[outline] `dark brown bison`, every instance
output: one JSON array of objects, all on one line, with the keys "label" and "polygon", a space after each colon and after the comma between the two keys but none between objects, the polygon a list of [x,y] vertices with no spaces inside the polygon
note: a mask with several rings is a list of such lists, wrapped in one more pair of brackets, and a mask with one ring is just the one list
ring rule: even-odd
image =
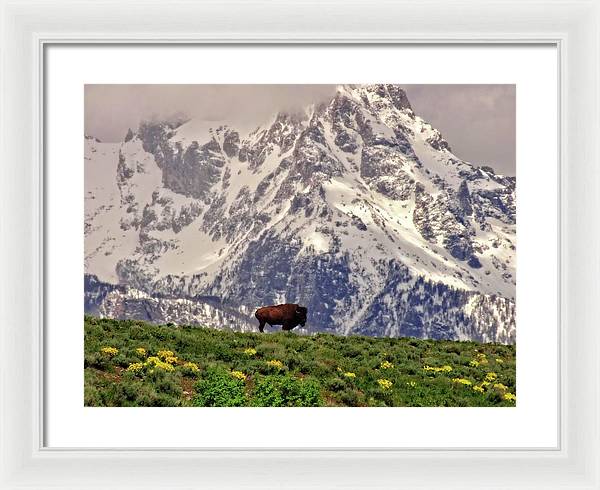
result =
[{"label": "dark brown bison", "polygon": [[298,325],[305,326],[307,315],[307,308],[300,306],[297,304],[279,304],[281,305],[261,307],[254,313],[259,322],[259,331],[263,333],[265,322],[271,326],[276,325],[282,325],[282,328],[285,332],[291,330]]}]

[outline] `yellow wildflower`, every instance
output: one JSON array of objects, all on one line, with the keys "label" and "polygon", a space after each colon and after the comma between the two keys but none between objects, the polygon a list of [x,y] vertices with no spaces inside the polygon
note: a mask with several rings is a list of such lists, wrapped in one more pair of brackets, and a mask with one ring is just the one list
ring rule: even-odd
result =
[{"label": "yellow wildflower", "polygon": [[377,382],[379,385],[383,390],[387,390],[391,388],[393,384],[390,380],[384,379],[378,379]]},{"label": "yellow wildflower", "polygon": [[482,386],[478,385],[474,386],[473,385],[473,390],[477,392],[482,393],[484,392],[484,388]]},{"label": "yellow wildflower", "polygon": [[171,372],[175,370],[175,369],[172,365],[165,362],[162,362],[158,364],[157,363],[156,367],[163,370]]},{"label": "yellow wildflower", "polygon": [[415,388],[417,385],[418,384],[414,381],[409,381],[411,382],[406,382],[406,385],[412,388]]},{"label": "yellow wildflower", "polygon": [[240,380],[245,381],[247,377],[244,373],[240,371],[234,370],[235,371],[231,371],[231,375],[235,378]]},{"label": "yellow wildflower", "polygon": [[495,362],[499,364],[503,364],[504,362],[501,358],[497,358],[496,357]]},{"label": "yellow wildflower", "polygon": [[380,366],[381,369],[390,369],[394,367],[393,363],[390,362],[386,360],[382,362]]},{"label": "yellow wildflower", "polygon": [[495,388],[504,391],[505,391],[509,388],[507,386],[501,383],[496,383],[492,386]]},{"label": "yellow wildflower", "polygon": [[496,380],[497,378],[497,374],[493,372],[488,372],[485,377],[485,380],[488,381],[492,382]]},{"label": "yellow wildflower", "polygon": [[140,347],[135,349],[136,353],[141,356],[145,356],[146,354],[146,349],[142,347]]},{"label": "yellow wildflower", "polygon": [[192,362],[187,362],[183,364],[183,368],[187,370],[191,371],[195,373],[199,371],[198,365],[196,363]]},{"label": "yellow wildflower", "polygon": [[350,378],[355,378],[356,376],[357,375],[353,372],[346,372],[345,371],[344,376]]},{"label": "yellow wildflower", "polygon": [[270,360],[266,362],[268,366],[273,367],[279,369],[283,369],[283,367],[284,367],[282,362],[278,360]]},{"label": "yellow wildflower", "polygon": [[472,385],[472,383],[470,380],[462,378],[454,378],[453,377],[452,382],[465,385]]},{"label": "yellow wildflower", "polygon": [[136,362],[129,365],[126,370],[133,373],[137,374],[143,371],[144,367],[144,364],[140,362]]},{"label": "yellow wildflower", "polygon": [[173,351],[167,350],[162,350],[158,351],[157,355],[160,359],[165,360],[169,357],[173,357],[174,355]]},{"label": "yellow wildflower", "polygon": [[164,359],[164,361],[170,364],[176,364],[178,360],[177,357],[173,356],[169,356]]},{"label": "yellow wildflower", "polygon": [[425,365],[423,369],[426,371],[431,372],[435,372],[435,373],[439,372],[443,372],[447,373],[452,371],[452,367],[448,365],[445,365],[441,367],[434,367],[427,365]]},{"label": "yellow wildflower", "polygon": [[469,363],[470,366],[474,367],[478,367],[480,363],[476,360],[471,360]]},{"label": "yellow wildflower", "polygon": [[510,393],[505,393],[503,397],[504,399],[509,401],[516,402],[516,397],[514,394]]},{"label": "yellow wildflower", "polygon": [[101,350],[102,353],[112,357],[118,354],[118,349],[114,347],[105,347],[101,348]]},{"label": "yellow wildflower", "polygon": [[170,364],[166,362],[161,361],[158,357],[154,356],[152,356],[148,358],[146,363],[151,366],[170,372],[175,370],[175,368]]},{"label": "yellow wildflower", "polygon": [[252,356],[256,355],[257,352],[256,349],[252,348],[248,348],[244,350],[244,353],[247,355]]}]

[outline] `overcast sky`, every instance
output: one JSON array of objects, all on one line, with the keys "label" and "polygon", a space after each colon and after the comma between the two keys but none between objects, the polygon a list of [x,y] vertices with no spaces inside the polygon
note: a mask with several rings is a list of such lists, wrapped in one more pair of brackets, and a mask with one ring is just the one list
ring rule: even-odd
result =
[{"label": "overcast sky", "polygon": [[[136,128],[142,119],[170,117],[179,114],[215,121],[224,120],[242,125],[263,121],[276,111],[300,109],[311,103],[327,101],[335,94],[335,85],[85,85],[85,132],[104,141],[122,141],[129,127]],[[438,129],[449,143],[454,153],[461,158],[474,163],[491,165],[497,172],[515,175],[515,85],[423,85],[401,85],[406,91],[414,111]]]}]

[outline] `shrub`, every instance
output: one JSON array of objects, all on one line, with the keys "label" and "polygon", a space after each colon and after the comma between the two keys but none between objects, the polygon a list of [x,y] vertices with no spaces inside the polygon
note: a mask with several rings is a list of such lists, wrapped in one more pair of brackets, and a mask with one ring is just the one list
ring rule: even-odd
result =
[{"label": "shrub", "polygon": [[310,407],[314,406],[318,406],[322,404],[319,384],[315,381],[304,378],[302,379],[298,379],[291,376],[285,376],[282,381],[281,387],[284,401],[288,406]]},{"label": "shrub", "polygon": [[285,406],[307,407],[320,406],[322,402],[319,385],[315,380],[299,379],[289,375],[282,376],[268,375],[258,379],[252,394],[254,406],[264,406],[268,407]]},{"label": "shrub", "polygon": [[361,395],[359,391],[353,390],[343,391],[340,395],[340,401],[346,406],[356,407],[361,405]]},{"label": "shrub", "polygon": [[343,353],[344,357],[352,359],[352,358],[356,358],[361,356],[362,352],[361,351],[358,347],[349,345],[346,348],[342,353]]},{"label": "shrub", "polygon": [[181,386],[179,382],[179,378],[175,375],[167,372],[161,371],[154,371],[152,380],[154,387],[157,392],[165,395],[169,395],[176,398],[181,398],[182,392]]},{"label": "shrub", "polygon": [[266,376],[268,377],[259,378],[252,394],[252,406],[269,407],[279,407],[284,406],[283,397],[279,388],[276,376]]},{"label": "shrub", "polygon": [[130,406],[162,407],[173,406],[178,406],[182,404],[179,398],[168,394],[159,392],[156,387],[142,383],[138,383],[136,387],[135,401]]},{"label": "shrub", "polygon": [[325,381],[325,388],[329,391],[336,393],[334,392],[340,392],[346,388],[347,384],[344,379],[336,378],[332,378]]},{"label": "shrub", "polygon": [[245,385],[244,381],[236,378],[226,371],[220,370],[214,370],[207,373],[205,378],[198,381],[195,385],[195,389],[197,394],[194,398],[193,402],[195,406],[203,406],[207,407],[211,406],[230,407],[246,405],[247,400],[245,392]]},{"label": "shrub", "polygon": [[229,362],[233,361],[237,357],[236,353],[233,349],[228,346],[224,344],[220,344],[214,343],[212,352],[215,358],[220,361]]},{"label": "shrub", "polygon": [[95,368],[101,370],[106,370],[110,365],[110,358],[103,354],[98,352],[93,352],[85,356],[84,365],[86,368],[90,367]]}]

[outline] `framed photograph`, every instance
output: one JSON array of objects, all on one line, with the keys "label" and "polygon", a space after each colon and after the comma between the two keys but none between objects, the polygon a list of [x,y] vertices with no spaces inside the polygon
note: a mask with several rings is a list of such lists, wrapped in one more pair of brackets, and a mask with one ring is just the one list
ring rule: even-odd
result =
[{"label": "framed photograph", "polygon": [[595,2],[471,2],[319,4],[239,2],[158,4],[144,1],[102,5],[57,0],[40,5],[2,2],[2,309],[1,476],[3,488],[35,487],[264,488],[290,487],[555,488],[600,488],[598,285],[598,173],[600,6]]}]

